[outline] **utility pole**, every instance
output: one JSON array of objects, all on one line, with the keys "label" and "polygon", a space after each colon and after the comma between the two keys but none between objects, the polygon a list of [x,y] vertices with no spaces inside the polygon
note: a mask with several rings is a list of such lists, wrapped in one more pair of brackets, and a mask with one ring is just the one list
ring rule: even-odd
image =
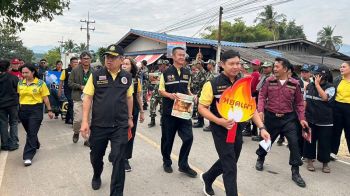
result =
[{"label": "utility pole", "polygon": [[63,37],[62,35],[62,38],[59,42],[58,40],[60,52],[61,55],[63,52],[63,50],[62,49],[64,44]]},{"label": "utility pole", "polygon": [[215,69],[217,73],[218,71],[218,63],[220,62],[221,48],[221,30],[222,26],[221,24],[222,22],[223,8],[224,7],[220,6],[219,13],[219,21],[218,36],[218,43],[217,47],[216,60],[216,67]]},{"label": "utility pole", "polygon": [[90,21],[89,15],[89,11],[88,14],[88,19],[86,20],[87,19],[83,20],[79,20],[81,21],[79,22],[86,23],[86,27],[82,27],[82,25],[80,29],[81,29],[82,32],[83,29],[87,31],[87,51],[89,51],[90,34],[90,31],[94,31],[95,29],[95,27],[92,27],[91,29],[90,25],[91,23],[95,23],[95,21],[93,20]]}]

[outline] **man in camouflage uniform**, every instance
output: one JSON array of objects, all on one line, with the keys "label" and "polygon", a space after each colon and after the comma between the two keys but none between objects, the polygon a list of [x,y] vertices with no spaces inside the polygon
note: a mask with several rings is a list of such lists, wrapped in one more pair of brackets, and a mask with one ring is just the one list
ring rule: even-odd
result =
[{"label": "man in camouflage uniform", "polygon": [[147,100],[149,78],[149,71],[147,67],[147,61],[145,60],[144,59],[141,63],[140,73],[140,77],[142,84],[143,102],[143,110],[147,110],[148,105]]},{"label": "man in camouflage uniform", "polygon": [[160,107],[160,112],[162,109],[162,98],[158,91],[159,87],[159,81],[161,74],[166,68],[166,67],[169,63],[169,61],[167,60],[158,60],[157,65],[159,66],[158,69],[154,73],[150,74],[149,73],[151,85],[154,85],[153,91],[150,102],[150,113],[151,121],[148,125],[148,127],[153,127],[155,126],[156,108],[159,103]]},{"label": "man in camouflage uniform", "polygon": [[[207,74],[206,75],[206,81],[210,81],[211,80],[215,77],[215,72],[214,74],[215,69],[215,65],[216,65],[215,61],[211,59],[209,59],[207,63],[206,61],[207,66],[206,67]],[[211,130],[210,131],[210,127],[209,125],[205,127],[204,126],[203,131],[207,132],[210,132]]]},{"label": "man in camouflage uniform", "polygon": [[[192,82],[192,91],[194,95],[195,93],[198,97],[199,98],[201,90],[206,81],[207,81],[206,76],[207,78],[207,74],[204,68],[203,69],[204,63],[201,59],[200,61],[196,61],[196,63],[195,65],[198,70],[198,71],[194,76]],[[194,108],[193,112],[196,113],[197,113],[198,119],[199,120],[195,123],[193,125],[194,128],[200,128],[204,126],[204,118],[198,114],[198,101],[197,101],[194,106]]]}]

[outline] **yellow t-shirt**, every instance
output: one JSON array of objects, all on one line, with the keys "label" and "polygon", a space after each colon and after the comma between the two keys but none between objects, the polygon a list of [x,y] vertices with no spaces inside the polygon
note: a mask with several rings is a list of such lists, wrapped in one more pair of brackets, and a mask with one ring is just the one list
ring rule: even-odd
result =
[{"label": "yellow t-shirt", "polygon": [[[95,91],[95,89],[93,84],[93,80],[92,73],[89,77],[89,78],[84,88],[83,93],[88,95],[93,96]],[[127,97],[133,96],[132,95],[134,91],[133,84],[131,84],[127,91]],[[115,79],[120,71],[120,70],[116,73],[109,72],[111,75],[113,79],[114,81]]]},{"label": "yellow t-shirt", "polygon": [[[159,86],[159,90],[161,91],[165,91],[165,82],[163,74],[160,76]],[[178,75],[181,75],[181,70],[177,68]],[[191,77],[188,84],[188,89],[190,89],[191,79]]]},{"label": "yellow t-shirt", "polygon": [[206,106],[210,106],[214,98],[212,87],[210,82],[209,81],[205,83],[202,89],[201,94],[199,99],[199,103],[202,105]]},{"label": "yellow t-shirt", "polygon": [[137,91],[139,94],[142,90],[142,88],[140,80],[138,80],[138,86]]},{"label": "yellow t-shirt", "polygon": [[28,86],[25,79],[18,82],[17,92],[19,93],[19,101],[21,105],[25,104],[26,105],[32,105],[36,104],[43,103],[43,97],[51,95],[50,94],[50,93],[45,82],[36,78],[34,78],[34,82],[29,85]]},{"label": "yellow t-shirt", "polygon": [[67,71],[63,70],[62,70],[60,78],[61,81],[64,81],[66,79],[66,75],[65,72]]},{"label": "yellow t-shirt", "polygon": [[344,79],[342,79],[338,86],[337,91],[336,97],[336,101],[343,103],[347,103],[350,104],[350,81],[348,81]]}]

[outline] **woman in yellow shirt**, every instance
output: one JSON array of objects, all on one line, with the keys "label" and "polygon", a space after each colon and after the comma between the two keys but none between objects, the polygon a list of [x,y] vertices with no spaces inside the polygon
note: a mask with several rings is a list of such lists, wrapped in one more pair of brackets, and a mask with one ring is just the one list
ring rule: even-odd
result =
[{"label": "woman in yellow shirt", "polygon": [[335,100],[335,104],[333,109],[334,119],[334,124],[332,142],[331,159],[336,159],[336,154],[338,153],[342,131],[344,129],[349,153],[350,151],[350,61],[346,61],[341,65],[340,69],[341,77],[335,81],[336,91]]},{"label": "woman in yellow shirt", "polygon": [[19,81],[18,85],[19,103],[20,101],[19,117],[25,130],[27,134],[26,143],[24,149],[23,155],[24,165],[29,167],[32,163],[32,160],[36,152],[36,150],[40,148],[40,144],[38,140],[38,132],[40,128],[41,123],[43,119],[43,101],[48,109],[48,116],[52,119],[54,115],[52,112],[48,97],[50,94],[48,89],[44,81],[38,79],[38,73],[34,66],[30,64],[25,64],[21,69],[22,74],[24,79]]}]

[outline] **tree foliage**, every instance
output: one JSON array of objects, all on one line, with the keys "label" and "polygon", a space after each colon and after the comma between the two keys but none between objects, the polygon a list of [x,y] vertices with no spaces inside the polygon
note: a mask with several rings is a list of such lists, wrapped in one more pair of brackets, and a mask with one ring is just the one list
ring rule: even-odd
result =
[{"label": "tree foliage", "polygon": [[45,1],[41,0],[1,0],[0,7],[0,27],[9,26],[13,27],[16,30],[23,31],[24,27],[23,23],[30,21],[39,22],[40,19],[49,19],[50,21],[57,15],[62,15],[65,8],[69,8],[70,0],[49,0]]},{"label": "tree foliage", "polygon": [[[241,18],[235,19],[234,23],[229,22],[225,20],[222,24],[222,40],[236,42],[248,42],[261,41],[265,41],[273,39],[273,34],[265,27],[261,25],[249,26],[246,25],[244,21]],[[212,26],[205,29],[211,33],[207,34],[205,34],[201,35],[205,38],[210,39],[217,39],[218,30],[216,27]]]},{"label": "tree foliage", "polygon": [[306,39],[306,36],[303,30],[303,26],[301,25],[296,25],[296,24],[295,20],[294,20],[287,22],[287,20],[285,19],[279,24],[278,29],[278,38],[279,40],[290,39],[301,38]]},{"label": "tree foliage", "polygon": [[316,42],[325,47],[331,50],[339,50],[339,49],[342,44],[342,36],[337,36],[333,35],[335,27],[332,28],[332,27],[328,25],[318,32],[317,36],[317,40]]},{"label": "tree foliage", "polygon": [[47,60],[48,64],[50,67],[54,67],[57,60],[61,60],[60,48],[58,47],[56,47],[50,50],[46,53],[44,54],[44,58]]},{"label": "tree foliage", "polygon": [[260,22],[258,23],[268,28],[272,33],[273,31],[274,39],[275,41],[278,37],[278,30],[277,32],[278,27],[282,20],[283,20],[287,17],[283,14],[278,14],[278,13],[274,11],[273,7],[270,5],[266,6],[265,5],[264,11],[258,14],[257,19],[256,17],[255,22]]},{"label": "tree foliage", "polygon": [[24,60],[26,62],[32,62],[34,54],[33,51],[23,46],[23,43],[16,34],[14,29],[9,27],[0,27],[0,59],[7,59],[9,60],[13,58],[20,58]]}]

